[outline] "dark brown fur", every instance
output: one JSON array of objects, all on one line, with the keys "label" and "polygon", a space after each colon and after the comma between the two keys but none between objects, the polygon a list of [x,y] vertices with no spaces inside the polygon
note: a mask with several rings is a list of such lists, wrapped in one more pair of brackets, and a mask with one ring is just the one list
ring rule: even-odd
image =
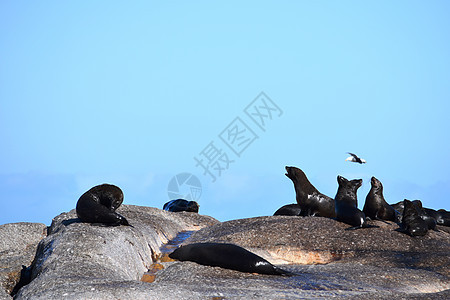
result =
[{"label": "dark brown fur", "polygon": [[363,210],[366,216],[373,220],[385,220],[397,222],[399,223],[401,220],[399,211],[397,211],[385,201],[383,194],[383,185],[377,178],[373,177],[371,179],[371,189],[366,197],[365,204]]},{"label": "dark brown fur", "polygon": [[412,201],[405,199],[404,202],[404,207],[402,221],[402,227],[403,231],[412,236],[424,236],[428,230],[428,226],[426,222],[420,216],[419,207],[415,205]]},{"label": "dark brown fur", "polygon": [[354,226],[348,229],[355,229],[359,228],[372,227],[372,226],[366,224],[366,219],[365,215],[362,211],[357,208],[357,192],[358,188],[362,185],[362,179],[355,179],[350,181],[345,178],[341,176],[338,176],[337,179],[339,185],[335,200],[336,219],[341,222]]},{"label": "dark brown fur", "polygon": [[113,226],[124,225],[131,226],[126,219],[126,218],[114,211],[123,203],[123,193],[121,189],[115,185],[104,184],[93,187],[82,195],[77,202],[76,209],[77,214],[82,222],[91,223],[104,226]]},{"label": "dark brown fur", "polygon": [[294,167],[290,167],[286,166],[287,173],[285,175],[292,180],[295,189],[297,202],[301,209],[300,216],[318,216],[332,218],[336,218],[334,200],[331,198],[321,193],[310,183],[305,174],[301,169]]}]

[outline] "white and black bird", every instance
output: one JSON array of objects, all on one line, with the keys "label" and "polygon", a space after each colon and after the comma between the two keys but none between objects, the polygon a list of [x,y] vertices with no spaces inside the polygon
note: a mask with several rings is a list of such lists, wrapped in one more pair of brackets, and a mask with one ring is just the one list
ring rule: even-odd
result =
[{"label": "white and black bird", "polygon": [[360,164],[366,163],[366,160],[363,159],[358,157],[357,155],[349,152],[347,153],[351,155],[351,156],[346,159],[346,161],[355,162],[359,163]]}]

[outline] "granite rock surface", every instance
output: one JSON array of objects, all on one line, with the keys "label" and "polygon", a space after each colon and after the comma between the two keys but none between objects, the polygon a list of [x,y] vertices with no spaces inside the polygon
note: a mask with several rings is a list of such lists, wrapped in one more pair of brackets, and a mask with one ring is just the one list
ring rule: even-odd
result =
[{"label": "granite rock surface", "polygon": [[[154,208],[125,205],[118,210],[134,226],[100,227],[79,222],[74,211],[56,216],[48,231],[48,235],[39,244],[32,267],[32,281],[20,290],[15,299],[221,299],[296,299],[321,298],[354,299],[363,297],[373,299],[448,299],[450,295],[450,234],[445,228],[438,226],[439,231],[430,231],[425,237],[411,237],[398,231],[398,225],[390,222],[371,222],[379,228],[346,230],[349,226],[331,219],[317,217],[273,216],[234,220],[221,223],[210,217],[192,213],[173,213]],[[203,242],[223,242],[237,244],[296,274],[290,277],[244,273],[215,267],[203,266],[195,263],[163,260],[161,246],[172,240],[182,231],[195,231],[184,243]],[[144,274],[156,265],[160,266],[152,282],[143,282]]]},{"label": "granite rock surface", "polygon": [[11,299],[10,294],[20,278],[22,267],[22,265],[27,266],[33,261],[38,243],[46,236],[47,229],[46,225],[38,223],[23,223],[13,223],[0,225],[0,299]]}]

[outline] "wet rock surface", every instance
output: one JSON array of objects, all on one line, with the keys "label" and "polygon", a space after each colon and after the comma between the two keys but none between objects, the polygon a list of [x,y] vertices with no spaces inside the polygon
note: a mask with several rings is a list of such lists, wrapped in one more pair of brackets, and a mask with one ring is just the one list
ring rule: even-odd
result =
[{"label": "wet rock surface", "polygon": [[17,283],[18,283],[23,265],[27,266],[31,264],[35,255],[38,243],[46,236],[46,225],[38,223],[15,223],[0,225],[0,299],[11,299],[10,294]]},{"label": "wet rock surface", "polygon": [[[424,237],[412,237],[397,231],[398,224],[375,221],[371,223],[380,227],[354,230],[344,230],[350,226],[331,219],[315,217],[275,216],[235,220],[221,223],[210,217],[188,212],[174,213],[154,208],[133,206],[123,206],[117,211],[124,215],[134,227],[98,227],[78,222],[74,211],[56,216],[49,230],[49,235],[41,241],[33,267],[33,281],[19,291],[17,299],[232,299],[294,299],[317,298],[424,299],[448,299],[450,295],[450,276],[448,268],[450,264],[450,234],[447,230],[431,231]],[[183,244],[198,242],[223,242],[237,244],[296,274],[291,277],[245,273],[214,267],[203,266],[192,262],[176,262],[159,260],[163,244],[173,239],[182,231],[195,231]],[[147,281],[144,274],[154,267],[156,276]]]}]

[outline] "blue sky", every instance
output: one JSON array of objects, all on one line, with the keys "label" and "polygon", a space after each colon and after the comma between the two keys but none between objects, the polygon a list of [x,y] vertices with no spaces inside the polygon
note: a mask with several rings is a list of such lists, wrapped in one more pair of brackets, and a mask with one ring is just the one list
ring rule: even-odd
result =
[{"label": "blue sky", "polygon": [[[0,151],[0,224],[25,221],[49,224],[54,216],[74,208],[80,195],[93,186],[104,182],[118,185],[125,192],[124,204],[160,207],[169,200],[168,183],[179,173],[193,174],[201,183],[200,212],[224,220],[272,214],[279,206],[296,201],[293,185],[285,175],[284,165],[292,165],[303,169],[313,184],[322,192],[334,198],[337,188],[336,175],[364,180],[358,194],[361,209],[370,186],[370,177],[375,176],[383,182],[386,201],[395,203],[404,199],[421,199],[426,207],[449,209],[450,170],[450,100],[450,3],[446,1],[230,1],[219,3],[208,1],[88,1],[67,2],[53,1],[1,1],[0,6]],[[258,136],[237,156],[219,136],[237,118]],[[195,161],[211,142],[232,162],[213,181]],[[244,111],[262,91],[279,108],[261,129]],[[346,162],[347,152],[354,152],[367,160],[365,165]]]}]

